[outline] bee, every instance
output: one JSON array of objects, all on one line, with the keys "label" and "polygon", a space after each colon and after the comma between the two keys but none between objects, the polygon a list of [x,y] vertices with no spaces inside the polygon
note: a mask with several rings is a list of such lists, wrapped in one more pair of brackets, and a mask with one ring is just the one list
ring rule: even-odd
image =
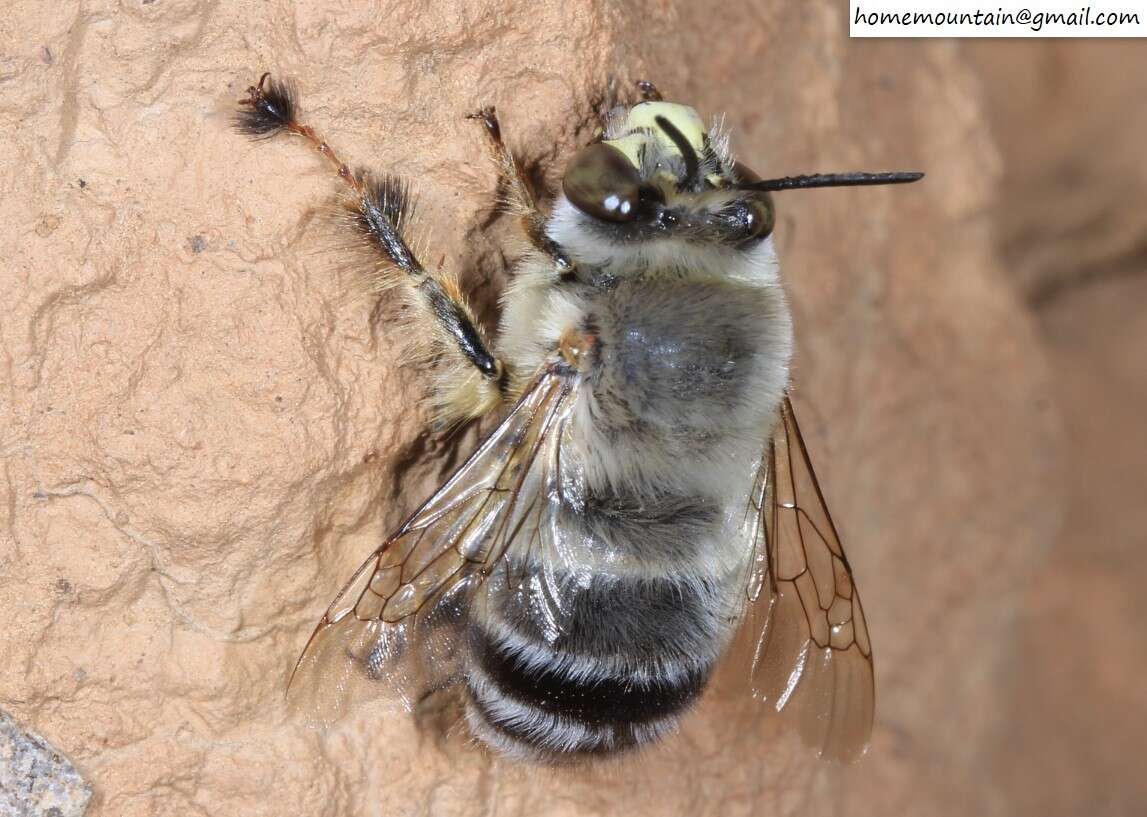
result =
[{"label": "bee", "polygon": [[787,393],[794,333],[774,247],[774,192],[807,188],[913,182],[923,175],[915,172],[823,174],[762,179],[733,158],[723,129],[705,127],[694,108],[665,101],[652,83],[639,82],[640,100],[607,113],[599,138],[577,150],[565,169],[560,192],[545,211],[505,140],[493,107],[470,114],[484,129],[507,209],[519,218],[529,247],[510,275],[495,339],[480,327],[454,276],[427,268],[411,246],[412,201],[407,183],[347,166],[311,127],[300,120],[295,86],[263,76],[241,105],[235,125],[251,137],[296,134],[330,161],[346,189],[350,224],[378,258],[382,285],[399,289],[436,363],[436,419],[449,425],[501,411],[503,417],[467,460],[357,570],[321,618],[296,664],[289,684],[292,703],[326,723],[357,701],[380,697],[411,705],[429,691],[458,687],[471,735],[504,756],[545,763],[621,753],[669,736],[702,694],[722,657],[742,661],[746,686],[767,711],[791,714],[804,740],[825,758],[853,760],[869,743],[874,711],[873,652],[853,574],[820,490]]}]

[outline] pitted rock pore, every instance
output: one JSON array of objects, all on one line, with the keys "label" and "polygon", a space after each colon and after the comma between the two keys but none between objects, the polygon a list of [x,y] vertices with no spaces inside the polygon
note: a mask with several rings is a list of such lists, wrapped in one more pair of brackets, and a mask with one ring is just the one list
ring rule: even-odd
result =
[{"label": "pitted rock pore", "polygon": [[63,755],[39,736],[23,730],[11,716],[0,709],[0,817],[80,817],[85,814],[92,793],[89,785]]}]

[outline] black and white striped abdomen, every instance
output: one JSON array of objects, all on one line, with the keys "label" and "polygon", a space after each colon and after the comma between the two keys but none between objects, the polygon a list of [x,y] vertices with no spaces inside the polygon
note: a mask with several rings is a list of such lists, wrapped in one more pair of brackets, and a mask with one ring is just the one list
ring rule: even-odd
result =
[{"label": "black and white striped abdomen", "polygon": [[590,499],[582,509],[566,512],[558,527],[579,546],[594,552],[594,558],[524,562],[488,578],[484,599],[471,616],[466,640],[467,717],[472,733],[502,753],[521,758],[552,761],[580,755],[612,753],[649,743],[675,728],[679,716],[698,699],[728,639],[735,612],[731,606],[739,591],[732,576],[722,576],[706,555],[721,527],[722,512],[712,501],[664,496],[639,503],[611,498],[605,501]]}]

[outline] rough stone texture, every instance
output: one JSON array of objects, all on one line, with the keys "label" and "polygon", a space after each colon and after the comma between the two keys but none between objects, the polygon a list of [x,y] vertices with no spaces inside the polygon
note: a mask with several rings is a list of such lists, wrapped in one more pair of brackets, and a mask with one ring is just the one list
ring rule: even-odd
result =
[{"label": "rough stone texture", "polygon": [[[462,3],[344,2],[336,5],[175,0],[42,4],[23,0],[0,23],[0,258],[0,454],[3,458],[0,703],[65,750],[95,787],[92,814],[396,815],[819,814],[1014,814],[1015,791],[993,774],[993,752],[1015,726],[1009,698],[1021,591],[1059,526],[1062,439],[1036,328],[1000,263],[989,226],[1002,168],[975,75],[964,51],[947,42],[850,42],[839,2],[759,0],[723,10],[720,28],[703,3]],[[289,721],[281,695],[290,665],[318,614],[349,571],[474,439],[446,443],[423,436],[418,373],[397,366],[392,312],[352,296],[322,212],[332,190],[328,170],[297,144],[249,145],[226,127],[231,105],[264,68],[299,78],[307,114],[347,156],[416,178],[434,258],[471,269],[474,288],[501,280],[500,222],[490,224],[493,177],[466,111],[494,102],[512,139],[531,159],[560,161],[589,126],[595,87],[645,76],[708,114],[726,110],[740,155],[761,174],[908,165],[929,171],[927,183],[910,188],[792,194],[780,200],[779,241],[798,322],[798,410],[857,570],[877,649],[878,725],[869,758],[844,770],[812,762],[787,732],[714,695],[675,741],[635,764],[547,773],[494,760],[471,745],[446,708],[444,736],[403,716],[364,711],[327,736]]]},{"label": "rough stone texture", "polygon": [[38,736],[24,731],[16,721],[0,709],[0,817],[83,817],[92,793],[91,789],[68,760]]}]

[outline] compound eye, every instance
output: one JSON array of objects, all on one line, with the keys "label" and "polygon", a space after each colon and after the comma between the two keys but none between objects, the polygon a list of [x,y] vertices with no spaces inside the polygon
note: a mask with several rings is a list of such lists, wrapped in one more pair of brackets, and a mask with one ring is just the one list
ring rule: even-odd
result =
[{"label": "compound eye", "polygon": [[[757,239],[766,237],[772,233],[775,225],[775,209],[770,192],[757,192],[750,198],[744,201],[743,222],[747,239]],[[735,161],[732,170],[735,183],[750,184],[762,180],[754,171],[739,161]]]},{"label": "compound eye", "polygon": [[764,238],[771,234],[775,225],[775,209],[771,195],[766,192],[758,192],[754,197],[746,202],[746,227],[749,238]]},{"label": "compound eye", "polygon": [[583,148],[570,162],[563,179],[563,191],[573,205],[591,217],[612,222],[628,222],[636,220],[642,214],[643,206],[650,198],[651,188],[644,184],[638,171],[621,151],[604,143],[596,143]]}]

